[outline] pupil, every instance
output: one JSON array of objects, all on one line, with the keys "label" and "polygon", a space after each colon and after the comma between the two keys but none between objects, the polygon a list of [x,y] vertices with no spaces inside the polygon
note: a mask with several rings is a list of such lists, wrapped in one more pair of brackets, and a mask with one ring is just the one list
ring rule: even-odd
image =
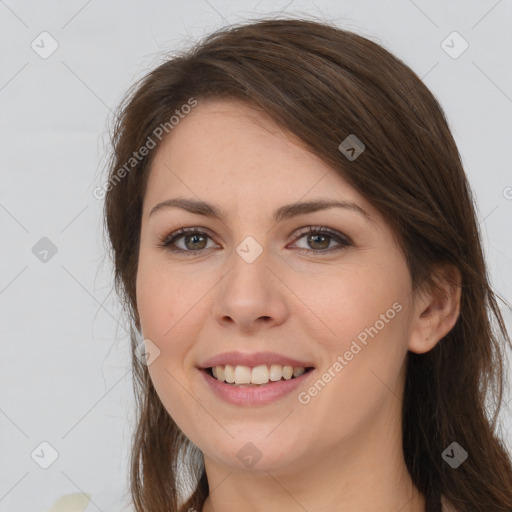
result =
[{"label": "pupil", "polygon": [[[319,243],[321,244],[321,242],[318,242],[314,240],[317,238],[323,238],[325,242],[326,237],[327,238],[329,238],[324,235],[318,234],[314,235],[311,235],[310,238],[310,242],[314,243],[312,244]],[[327,242],[327,246],[329,245]],[[324,248],[326,247],[321,247]]]},{"label": "pupil", "polygon": [[[196,234],[197,235],[192,235],[187,237],[187,241],[188,241],[192,240],[192,244],[196,244],[197,243],[197,239],[203,239],[204,241],[204,237]],[[199,248],[204,248],[202,247],[201,247]],[[187,246],[188,248],[188,243]],[[196,246],[195,248],[197,248]]]}]

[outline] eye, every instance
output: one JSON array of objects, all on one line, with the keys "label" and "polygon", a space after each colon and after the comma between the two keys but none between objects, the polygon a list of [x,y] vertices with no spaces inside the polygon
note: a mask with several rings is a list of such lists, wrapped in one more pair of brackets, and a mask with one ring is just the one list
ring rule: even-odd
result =
[{"label": "eye", "polygon": [[[323,253],[337,251],[345,249],[347,247],[353,245],[349,238],[342,234],[329,228],[316,226],[309,226],[300,229],[298,235],[293,238],[295,242],[307,236],[306,243],[314,249],[303,248],[298,250],[308,253],[310,252]],[[334,247],[329,247],[332,241],[338,242],[338,245]]]},{"label": "eye", "polygon": [[[161,239],[157,245],[162,248],[166,248],[171,251],[177,253],[184,253],[188,255],[200,252],[206,248],[207,239],[212,237],[208,232],[195,228],[182,228]],[[186,248],[173,247],[173,245],[182,238]]]},{"label": "eye", "polygon": [[[349,238],[342,234],[329,228],[317,226],[308,226],[300,229],[298,234],[293,237],[292,242],[296,242],[308,235],[306,242],[312,248],[298,248],[299,252],[314,253],[323,253],[336,251],[344,249],[352,244]],[[201,229],[193,227],[189,228],[182,228],[164,237],[158,242],[157,246],[166,249],[175,253],[190,255],[200,253],[208,248],[208,239],[213,238],[208,231]],[[183,242],[182,248],[175,245],[178,241]],[[338,245],[334,247],[329,247],[334,240]]]}]

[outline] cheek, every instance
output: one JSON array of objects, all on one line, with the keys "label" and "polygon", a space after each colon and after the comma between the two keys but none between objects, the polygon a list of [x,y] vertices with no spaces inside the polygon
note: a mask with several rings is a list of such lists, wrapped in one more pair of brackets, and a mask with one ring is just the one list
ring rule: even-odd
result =
[{"label": "cheek", "polygon": [[203,304],[197,300],[204,295],[204,291],[190,276],[190,271],[185,275],[154,261],[142,260],[139,264],[137,279],[137,303],[143,336],[155,344],[160,351],[159,356],[149,365],[148,370],[155,389],[166,410],[181,428],[190,431],[196,414],[191,408],[190,395],[184,391],[184,384],[188,376],[184,372],[185,365],[190,363],[187,359],[192,345],[191,340],[196,339],[203,323],[199,319],[199,313]]},{"label": "cheek", "polygon": [[341,349],[361,332],[379,322],[377,327],[382,327],[381,315],[385,316],[384,320],[390,320],[382,331],[390,331],[392,326],[395,332],[400,331],[397,310],[401,308],[392,304],[400,303],[403,311],[409,292],[408,274],[400,269],[390,270],[381,265],[350,265],[337,272],[329,271],[324,274],[320,273],[313,278],[296,278],[294,284],[294,292],[314,315],[322,326],[321,331],[325,333],[324,341],[331,345],[331,349]]},{"label": "cheek", "polygon": [[[326,335],[318,339],[325,352],[320,378],[318,397],[311,398],[312,406],[324,416],[323,422],[343,429],[353,421],[353,426],[381,406],[392,394],[390,390],[396,382],[406,353],[409,299],[409,282],[407,270],[403,268],[388,272],[381,266],[350,268],[330,277],[316,280],[315,292],[303,282],[299,292],[301,297],[307,297],[306,303],[322,322],[317,324]],[[350,419],[344,414],[340,415],[340,411],[351,411]]]},{"label": "cheek", "polygon": [[185,326],[200,325],[198,321],[198,314],[204,308],[208,298],[205,294],[205,286],[204,279],[195,279],[189,269],[176,269],[155,261],[146,261],[142,260],[139,265],[139,270],[137,276],[137,306],[144,335],[150,339],[152,335],[161,342],[166,344],[183,339],[182,334]]},{"label": "cheek", "polygon": [[[400,267],[386,273],[384,268],[375,266],[366,268],[354,269],[337,279],[336,286],[330,283],[322,300],[324,305],[318,305],[318,311],[326,312],[324,319],[333,333],[328,337],[327,344],[328,358],[327,369],[342,357],[341,368],[331,370],[336,376],[328,398],[326,393],[326,405],[329,400],[337,401],[342,397],[348,407],[363,414],[368,407],[377,407],[379,403],[379,396],[389,395],[389,388],[393,387],[402,366],[407,349],[407,331],[409,323],[409,281],[407,269]],[[345,393],[348,389],[352,390],[349,394]]]}]

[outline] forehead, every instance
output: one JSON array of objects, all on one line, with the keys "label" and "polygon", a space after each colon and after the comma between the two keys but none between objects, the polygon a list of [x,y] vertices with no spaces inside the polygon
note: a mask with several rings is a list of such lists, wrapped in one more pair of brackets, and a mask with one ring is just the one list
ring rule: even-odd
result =
[{"label": "forehead", "polygon": [[[280,127],[265,113],[237,101],[219,100],[202,101],[175,126],[157,150],[150,173],[146,194],[145,203],[153,203],[165,200],[169,195],[193,197],[219,203],[239,203],[249,208],[262,207],[265,202],[277,205],[320,197],[333,200],[356,201],[368,210],[372,206],[336,172],[327,164],[307,149],[304,143],[294,135]],[[145,210],[152,206],[147,204]]]},{"label": "forehead", "polygon": [[160,146],[156,159],[174,163],[185,169],[196,167],[200,170],[215,167],[218,172],[235,170],[234,166],[244,171],[264,163],[266,168],[258,167],[260,173],[269,168],[280,167],[271,163],[274,158],[280,163],[286,160],[317,160],[300,139],[278,125],[264,112],[238,101],[210,100],[201,100],[196,107],[175,126]]}]

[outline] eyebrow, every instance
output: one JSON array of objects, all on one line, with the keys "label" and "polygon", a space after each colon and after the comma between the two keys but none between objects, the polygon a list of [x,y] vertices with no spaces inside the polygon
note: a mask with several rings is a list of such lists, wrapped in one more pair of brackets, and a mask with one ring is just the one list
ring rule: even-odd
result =
[{"label": "eyebrow", "polygon": [[[274,211],[273,218],[276,223],[299,215],[335,207],[347,209],[358,213],[365,217],[369,221],[373,222],[373,220],[367,212],[358,205],[352,202],[323,199],[309,200],[311,201],[293,203],[279,207],[278,209]],[[149,218],[157,212],[172,208],[180,208],[192,213],[202,215],[208,217],[219,219],[225,222],[227,215],[220,207],[201,200],[182,198],[168,199],[155,205],[150,211]]]}]

